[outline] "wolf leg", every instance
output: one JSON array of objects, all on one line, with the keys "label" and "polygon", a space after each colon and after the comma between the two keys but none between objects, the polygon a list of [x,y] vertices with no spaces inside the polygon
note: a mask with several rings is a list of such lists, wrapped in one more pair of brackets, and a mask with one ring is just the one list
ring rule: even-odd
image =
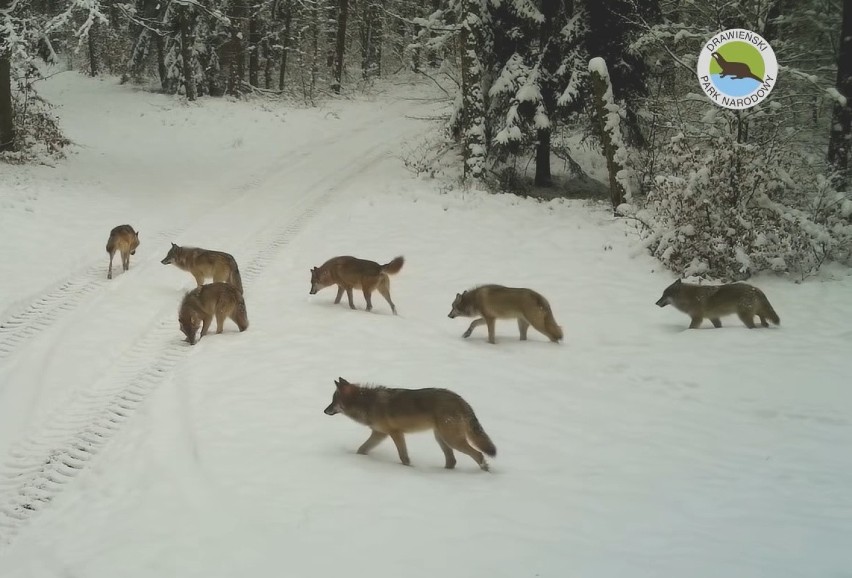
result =
[{"label": "wolf leg", "polygon": [[488,335],[488,342],[492,344],[496,344],[495,335],[495,325],[496,319],[493,317],[486,317],[485,320],[487,325]]},{"label": "wolf leg", "polygon": [[391,307],[393,315],[397,315],[396,307],[392,301],[390,294],[389,287],[389,279],[385,274],[381,279],[377,287],[378,292],[384,297]]},{"label": "wolf leg", "polygon": [[482,325],[486,323],[486,321],[483,317],[475,320],[471,323],[469,327],[463,335],[464,338],[469,338],[475,328]]},{"label": "wolf leg", "polygon": [[362,291],[365,299],[366,305],[366,311],[371,311],[372,307],[371,296],[372,288],[370,288],[366,284],[362,287]]},{"label": "wolf leg", "polygon": [[394,442],[397,448],[400,460],[406,466],[410,465],[410,461],[407,450],[405,439],[403,432],[396,431],[389,434]]},{"label": "wolf leg", "polygon": [[437,429],[436,429],[434,433],[435,438],[438,444],[443,452],[445,456],[445,469],[453,469],[457,462],[452,449],[442,438]]},{"label": "wolf leg", "polygon": [[107,278],[112,280],[112,272],[113,260],[115,252],[111,250],[110,255],[110,259]]},{"label": "wolf leg", "polygon": [[380,443],[387,437],[387,434],[373,430],[369,438],[358,448],[357,453],[360,454],[365,455]]},{"label": "wolf leg", "polygon": [[711,318],[710,320],[714,327],[717,328],[721,328],[722,326],[721,320],[718,318]]},{"label": "wolf leg", "polygon": [[334,304],[339,304],[342,298],[345,289],[342,285],[338,285],[338,292],[336,297],[334,301]]},{"label": "wolf leg", "polygon": [[347,296],[350,309],[356,309],[353,298],[353,291],[351,287],[346,287],[345,291],[346,291]]},{"label": "wolf leg", "polygon": [[690,329],[694,329],[699,328],[702,323],[703,319],[704,318],[699,316],[695,316],[691,318],[691,322],[689,327]]},{"label": "wolf leg", "polygon": [[221,334],[223,331],[224,321],[226,317],[225,313],[220,310],[216,312],[217,331],[216,329],[216,334]]},{"label": "wolf leg", "polygon": [[520,334],[520,340],[527,340],[527,332],[530,324],[527,320],[522,318],[518,318],[517,321]]},{"label": "wolf leg", "polygon": [[464,435],[457,434],[455,435],[448,436],[444,439],[451,447],[471,457],[480,467],[483,471],[488,471],[488,465],[482,453],[471,446]]},{"label": "wolf leg", "polygon": [[738,312],[738,316],[745,325],[750,329],[755,328],[754,318],[753,320],[754,315],[749,312]]}]

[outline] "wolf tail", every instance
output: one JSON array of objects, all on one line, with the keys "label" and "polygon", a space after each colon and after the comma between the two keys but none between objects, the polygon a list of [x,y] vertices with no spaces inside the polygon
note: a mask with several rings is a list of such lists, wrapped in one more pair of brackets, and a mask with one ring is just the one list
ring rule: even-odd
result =
[{"label": "wolf tail", "polygon": [[778,315],[764,294],[761,293],[760,298],[761,303],[760,304],[763,315],[771,322],[776,325],[780,325],[780,319]]},{"label": "wolf tail", "polygon": [[235,260],[233,260],[230,274],[228,280],[228,282],[232,285],[242,294],[243,292],[243,286],[238,266]]},{"label": "wolf tail", "polygon": [[383,273],[391,274],[395,274],[399,272],[403,266],[404,262],[404,258],[402,256],[398,256],[388,263],[380,267]]},{"label": "wolf tail", "polygon": [[468,419],[468,429],[467,436],[479,450],[489,456],[494,457],[497,451],[496,447],[481,425],[472,409],[468,407],[469,412]]},{"label": "wolf tail", "polygon": [[115,237],[111,234],[106,245],[106,252],[111,253],[115,252],[115,241],[116,243]]}]

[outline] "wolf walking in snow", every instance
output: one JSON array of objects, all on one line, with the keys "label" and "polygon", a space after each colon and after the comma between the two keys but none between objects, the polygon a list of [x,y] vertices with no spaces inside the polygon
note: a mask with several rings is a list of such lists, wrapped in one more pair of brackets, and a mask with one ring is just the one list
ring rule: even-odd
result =
[{"label": "wolf walking in snow", "polygon": [[215,315],[217,324],[216,334],[222,333],[225,317],[229,318],[237,324],[240,332],[246,331],[249,324],[245,303],[242,293],[229,283],[214,282],[196,288],[186,293],[181,303],[178,318],[181,329],[190,345],[195,345],[198,328],[202,327],[198,340],[207,334],[210,325]]},{"label": "wolf walking in snow", "polygon": [[122,261],[123,271],[129,271],[129,256],[134,254],[140,243],[139,238],[139,232],[134,230],[132,226],[126,224],[114,227],[111,231],[106,246],[110,259],[107,278],[112,280],[112,268],[114,255],[116,251],[120,252]]},{"label": "wolf walking in snow", "polygon": [[215,282],[226,282],[232,285],[242,294],[243,288],[240,272],[236,261],[232,255],[224,252],[192,247],[181,247],[172,242],[171,247],[166,256],[161,262],[163,265],[173,264],[182,270],[190,272],[194,277],[198,287],[202,286],[206,278],[210,278]]},{"label": "wolf walking in snow", "polygon": [[320,266],[311,268],[311,285],[310,294],[315,294],[322,289],[331,285],[337,285],[338,291],[334,304],[339,304],[345,290],[350,308],[355,309],[352,290],[359,287],[363,292],[366,303],[366,311],[372,311],[371,295],[373,290],[377,290],[391,306],[393,314],[397,314],[396,308],[391,299],[389,287],[389,275],[399,273],[404,263],[404,258],[400,255],[383,266],[376,262],[357,258],[350,256],[339,256],[330,259]]},{"label": "wolf walking in snow", "polygon": [[684,283],[679,279],[665,289],[661,297],[656,303],[660,308],[670,304],[691,317],[690,329],[699,328],[705,318],[710,320],[715,328],[721,327],[721,317],[736,314],[748,328],[755,328],[754,317],[758,316],[763,327],[769,327],[768,321],[776,325],[780,325],[780,319],[763,292],[756,287],[745,283],[736,283],[721,285],[700,285]]},{"label": "wolf walking in snow", "polygon": [[323,412],[328,415],[342,413],[357,422],[367,426],[372,430],[371,436],[357,449],[357,454],[366,454],[389,436],[395,443],[400,460],[405,465],[410,465],[404,434],[417,431],[433,430],[435,438],[445,457],[445,468],[452,469],[457,464],[453,449],[468,455],[485,471],[489,471],[483,452],[493,458],[496,454],[496,447],[483,429],[472,408],[461,396],[449,390],[436,388],[408,389],[364,386],[350,383],[342,377],[335,381],[336,388],[331,403]]},{"label": "wolf walking in snow", "polygon": [[469,317],[479,317],[473,321],[463,335],[464,339],[469,337],[474,329],[483,324],[487,325],[489,343],[495,344],[495,319],[517,319],[521,340],[527,340],[527,331],[530,325],[557,344],[563,337],[562,329],[555,320],[549,303],[542,295],[530,289],[505,287],[500,285],[489,284],[480,286],[457,294],[448,317],[453,318],[458,316]]}]

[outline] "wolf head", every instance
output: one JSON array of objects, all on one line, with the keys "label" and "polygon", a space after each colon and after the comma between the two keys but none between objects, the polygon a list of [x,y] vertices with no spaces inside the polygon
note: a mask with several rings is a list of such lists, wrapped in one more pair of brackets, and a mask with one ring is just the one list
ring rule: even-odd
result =
[{"label": "wolf head", "polygon": [[336,388],[331,403],[325,408],[324,413],[328,415],[334,415],[341,412],[345,412],[348,403],[357,392],[358,386],[350,383],[340,376],[335,382]]},{"label": "wolf head", "polygon": [[466,316],[468,317],[476,315],[471,303],[469,303],[468,295],[468,291],[456,295],[451,307],[451,311],[448,315],[449,318],[454,318],[458,316]]},{"label": "wolf head", "polygon": [[311,288],[309,294],[314,295],[320,290],[332,284],[332,281],[330,277],[330,272],[323,268],[313,267],[311,270]]},{"label": "wolf head", "polygon": [[139,236],[139,231],[135,231],[134,234],[134,238],[130,246],[130,253],[131,255],[135,255],[136,250],[138,247],[140,243]]},{"label": "wolf head", "polygon": [[196,289],[186,294],[180,308],[178,318],[180,328],[186,337],[186,341],[191,345],[196,344],[196,335],[202,323],[200,315],[195,311],[193,307],[187,306],[187,301],[191,299],[197,299],[197,293],[200,289]]},{"label": "wolf head", "polygon": [[660,307],[664,307],[667,305],[672,304],[674,299],[679,292],[682,284],[680,278],[665,289],[660,299],[655,304]]},{"label": "wolf head", "polygon": [[171,247],[164,259],[160,260],[162,264],[167,265],[173,263],[177,257],[181,247],[175,244],[176,243],[171,243]]}]

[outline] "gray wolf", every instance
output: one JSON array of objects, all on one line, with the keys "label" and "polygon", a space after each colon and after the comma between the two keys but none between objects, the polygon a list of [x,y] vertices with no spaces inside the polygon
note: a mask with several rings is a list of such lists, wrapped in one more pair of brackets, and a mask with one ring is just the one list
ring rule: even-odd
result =
[{"label": "gray wolf", "polygon": [[188,342],[193,346],[196,342],[196,334],[201,326],[201,332],[198,340],[207,334],[210,325],[215,315],[217,325],[216,334],[222,333],[225,318],[231,318],[237,325],[241,333],[248,328],[249,323],[244,299],[242,294],[231,284],[219,282],[214,282],[194,289],[186,293],[180,305],[178,317],[181,330],[185,335]]},{"label": "gray wolf", "polygon": [[691,318],[690,329],[699,328],[705,318],[710,320],[715,328],[722,327],[721,317],[736,314],[748,328],[755,328],[754,317],[758,316],[763,327],[769,327],[768,321],[776,325],[780,325],[780,319],[763,292],[756,287],[745,283],[736,283],[721,285],[700,285],[684,283],[679,279],[665,289],[661,297],[656,303],[660,308],[670,304]]},{"label": "gray wolf", "polygon": [[449,390],[436,388],[408,389],[378,387],[369,387],[350,383],[342,377],[335,381],[336,388],[331,403],[323,412],[328,415],[340,413],[372,429],[371,435],[357,450],[358,454],[366,454],[389,436],[395,442],[400,460],[405,465],[410,465],[404,434],[418,431],[433,430],[435,438],[445,457],[445,468],[452,469],[457,464],[453,449],[468,455],[486,472],[489,468],[483,453],[492,457],[496,456],[496,447],[482,427],[470,405],[459,395]]},{"label": "gray wolf", "polygon": [[404,258],[400,255],[382,266],[376,262],[357,258],[350,256],[339,256],[330,259],[320,266],[311,268],[311,285],[310,294],[315,294],[320,290],[331,285],[337,285],[338,291],[334,304],[338,304],[341,300],[344,290],[347,295],[350,308],[355,309],[352,290],[356,288],[362,289],[366,303],[366,311],[372,311],[371,294],[375,288],[386,300],[390,304],[393,314],[397,314],[396,308],[391,299],[389,287],[389,275],[399,273],[404,263]]},{"label": "gray wolf", "polygon": [[194,276],[198,287],[202,286],[206,278],[210,278],[215,282],[227,282],[234,286],[239,292],[243,294],[243,287],[238,266],[233,256],[224,252],[192,247],[182,247],[172,243],[166,257],[160,262],[165,265],[172,264],[183,270],[189,272]]},{"label": "gray wolf", "polygon": [[562,329],[555,320],[549,302],[540,294],[528,288],[513,288],[492,284],[477,287],[456,295],[448,317],[453,318],[458,316],[469,317],[481,316],[472,322],[463,335],[464,339],[469,337],[474,329],[483,324],[487,325],[489,343],[495,344],[495,319],[517,319],[521,340],[527,340],[527,330],[530,325],[550,339],[553,343],[558,343],[563,337]]},{"label": "gray wolf", "polygon": [[132,226],[125,224],[113,228],[110,233],[106,247],[110,259],[107,278],[112,280],[112,268],[114,255],[116,251],[120,252],[122,261],[123,271],[129,271],[129,256],[134,254],[140,243],[139,238],[139,232],[134,230]]}]

